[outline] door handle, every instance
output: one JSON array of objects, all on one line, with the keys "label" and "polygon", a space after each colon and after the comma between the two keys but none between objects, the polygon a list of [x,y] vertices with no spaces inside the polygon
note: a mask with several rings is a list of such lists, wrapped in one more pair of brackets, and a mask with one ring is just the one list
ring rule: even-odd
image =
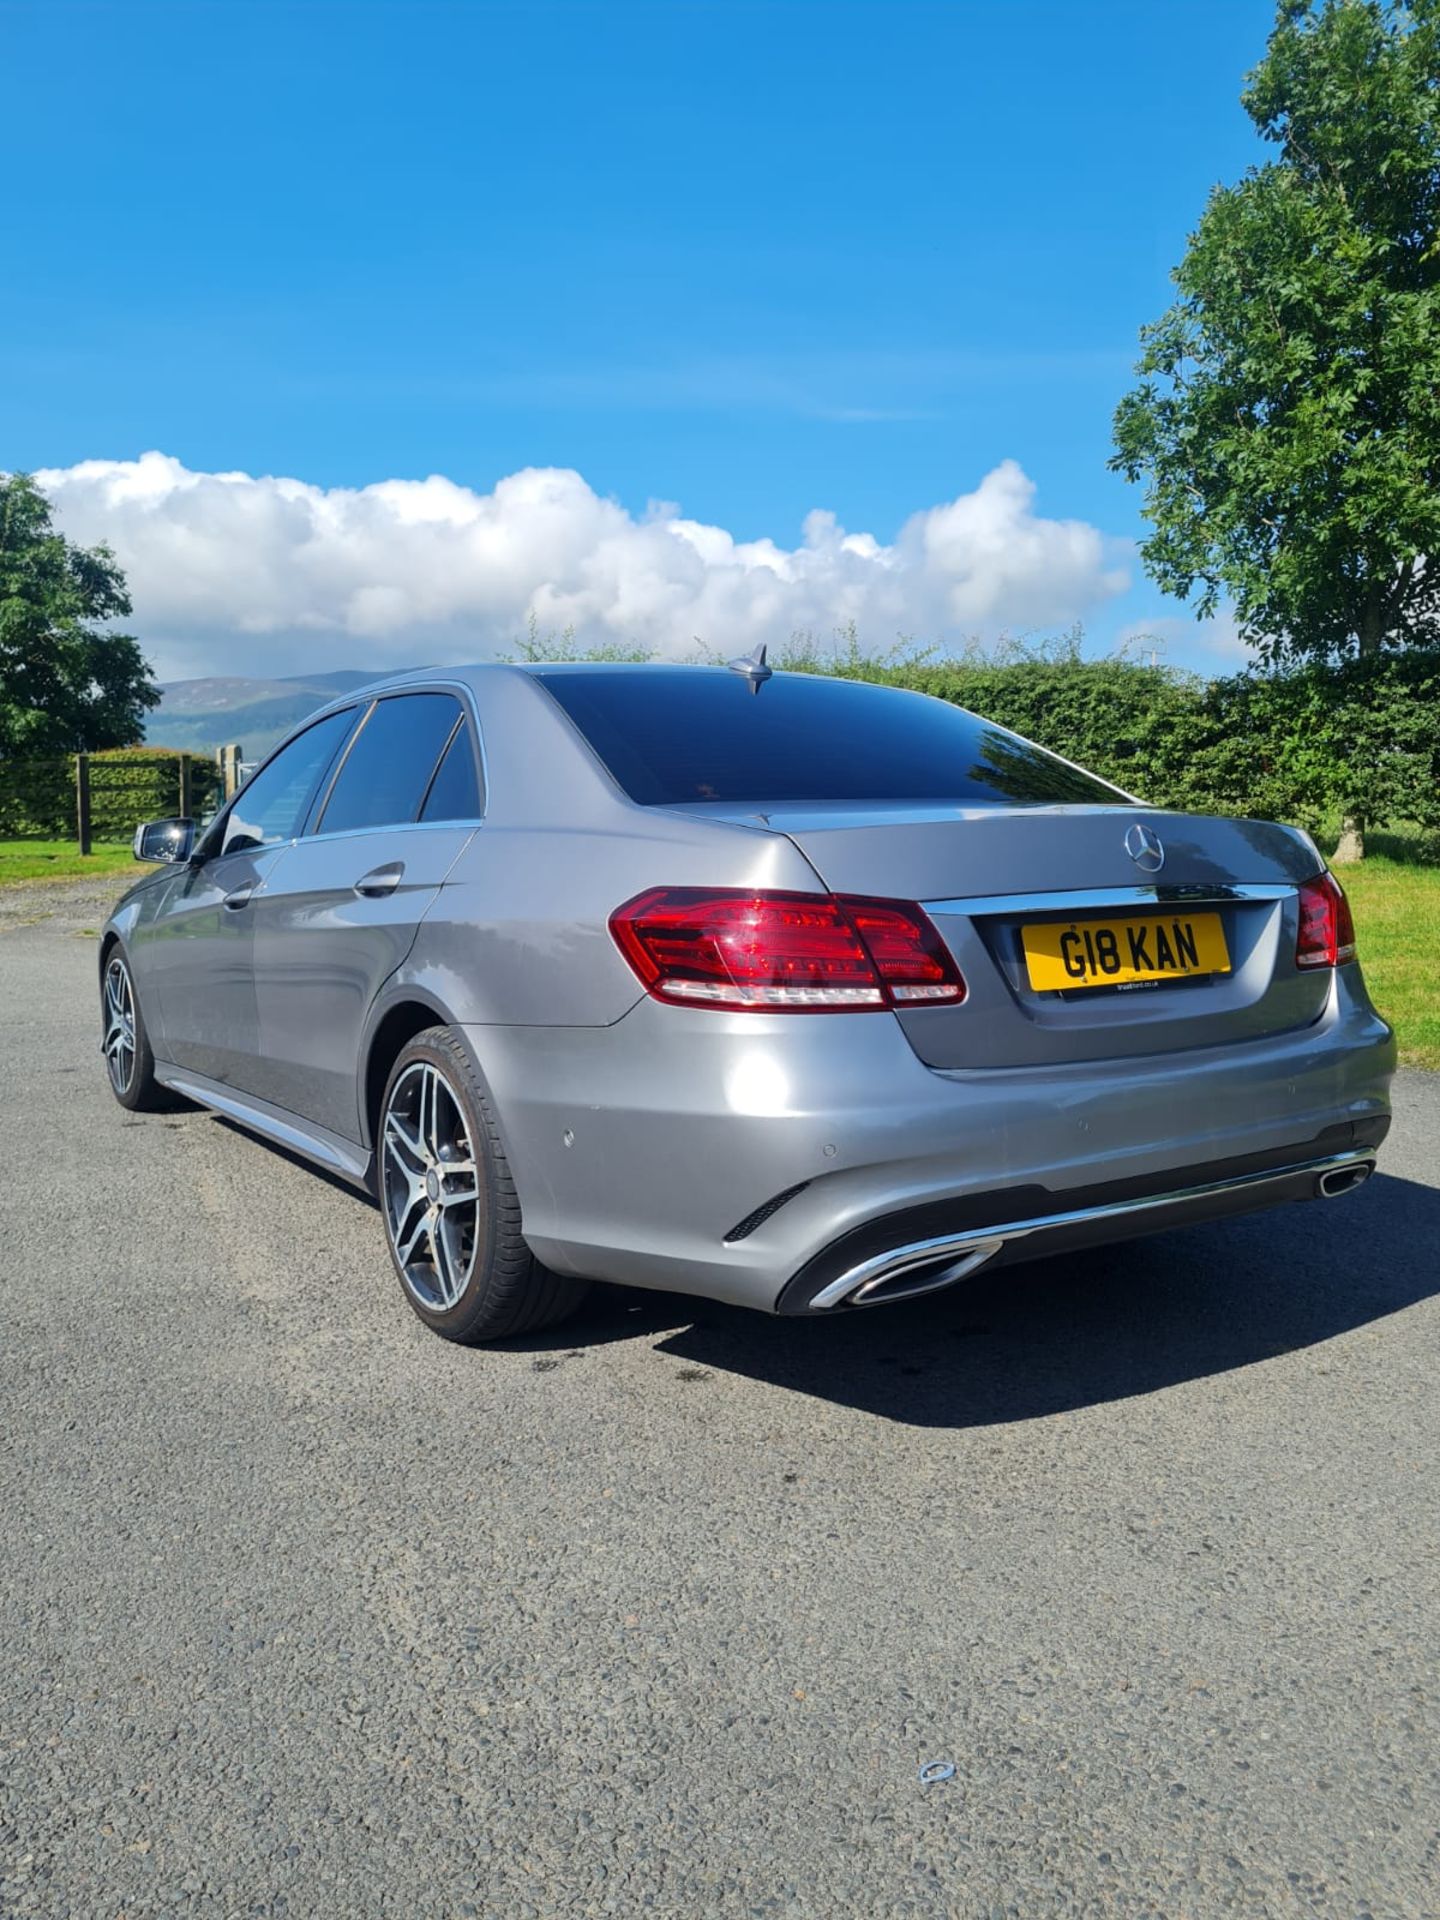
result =
[{"label": "door handle", "polygon": [[250,900],[256,884],[252,881],[245,883],[228,894],[224,896],[223,904],[227,909],[236,910],[244,907]]},{"label": "door handle", "polygon": [[373,869],[354,883],[354,892],[364,897],[376,898],[385,896],[395,891],[403,874],[403,862],[393,862]]}]

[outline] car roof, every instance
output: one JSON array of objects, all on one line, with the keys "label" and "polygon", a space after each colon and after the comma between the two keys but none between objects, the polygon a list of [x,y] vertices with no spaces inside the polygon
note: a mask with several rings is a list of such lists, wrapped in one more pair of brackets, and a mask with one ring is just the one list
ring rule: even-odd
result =
[{"label": "car roof", "polygon": [[457,664],[437,664],[396,672],[359,685],[335,697],[327,706],[338,708],[381,694],[447,683],[473,686],[485,678],[501,675],[522,675],[528,678],[543,678],[557,674],[583,673],[600,677],[641,674],[652,676],[701,674],[718,677],[731,671],[722,663],[670,661],[631,661],[559,660],[555,661],[498,661]]}]

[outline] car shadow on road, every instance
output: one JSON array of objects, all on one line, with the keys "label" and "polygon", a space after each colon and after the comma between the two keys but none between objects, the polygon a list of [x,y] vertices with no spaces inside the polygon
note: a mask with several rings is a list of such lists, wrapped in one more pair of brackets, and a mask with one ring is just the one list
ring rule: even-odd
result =
[{"label": "car shadow on road", "polygon": [[1332,1202],[1315,1202],[999,1271],[931,1298],[824,1319],[776,1319],[674,1295],[599,1288],[576,1320],[518,1345],[530,1350],[576,1348],[653,1334],[657,1351],[687,1365],[731,1373],[912,1425],[957,1428],[1011,1423],[1132,1397],[1313,1347],[1440,1293],[1440,1189],[1379,1174],[1360,1193]]}]

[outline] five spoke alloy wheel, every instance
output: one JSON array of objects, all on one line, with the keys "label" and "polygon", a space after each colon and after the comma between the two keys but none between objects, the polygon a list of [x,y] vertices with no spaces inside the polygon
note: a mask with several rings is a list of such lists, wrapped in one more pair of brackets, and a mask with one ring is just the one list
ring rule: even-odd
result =
[{"label": "five spoke alloy wheel", "polygon": [[429,1313],[449,1313],[465,1294],[484,1240],[482,1183],[462,1098],[440,1067],[426,1059],[407,1064],[390,1088],[383,1115],[381,1195],[396,1266],[409,1293]]},{"label": "five spoke alloy wheel", "polygon": [[117,941],[108,947],[102,959],[100,980],[101,1020],[101,1051],[114,1098],[128,1111],[160,1111],[176,1104],[156,1078],[154,1056],[128,953]]},{"label": "five spoke alloy wheel", "polygon": [[105,971],[103,990],[104,1027],[102,1047],[112,1088],[122,1101],[131,1091],[134,1082],[137,1062],[137,1042],[135,997],[128,966],[118,953],[110,959]]},{"label": "five spoke alloy wheel", "polygon": [[395,1057],[375,1121],[374,1184],[384,1217],[389,1250],[409,1305],[432,1332],[470,1346],[527,1332],[565,1317],[585,1295],[586,1281],[549,1270],[533,1254],[525,1238],[519,1200],[484,1082],[462,1036],[451,1026],[436,1026],[418,1033]]}]

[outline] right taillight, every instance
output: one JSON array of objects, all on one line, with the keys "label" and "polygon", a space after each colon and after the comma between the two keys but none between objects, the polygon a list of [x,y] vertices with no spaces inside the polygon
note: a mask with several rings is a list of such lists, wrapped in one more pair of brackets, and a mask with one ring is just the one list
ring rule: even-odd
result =
[{"label": "right taillight", "polygon": [[1299,924],[1295,963],[1302,969],[1331,968],[1353,961],[1356,956],[1355,932],[1349,903],[1342,889],[1331,873],[1327,871],[1299,888]]},{"label": "right taillight", "polygon": [[776,891],[661,887],[635,897],[610,916],[611,935],[651,996],[673,1004],[737,1011],[840,1012],[958,1003],[965,998],[965,983],[927,914],[911,903]]}]

